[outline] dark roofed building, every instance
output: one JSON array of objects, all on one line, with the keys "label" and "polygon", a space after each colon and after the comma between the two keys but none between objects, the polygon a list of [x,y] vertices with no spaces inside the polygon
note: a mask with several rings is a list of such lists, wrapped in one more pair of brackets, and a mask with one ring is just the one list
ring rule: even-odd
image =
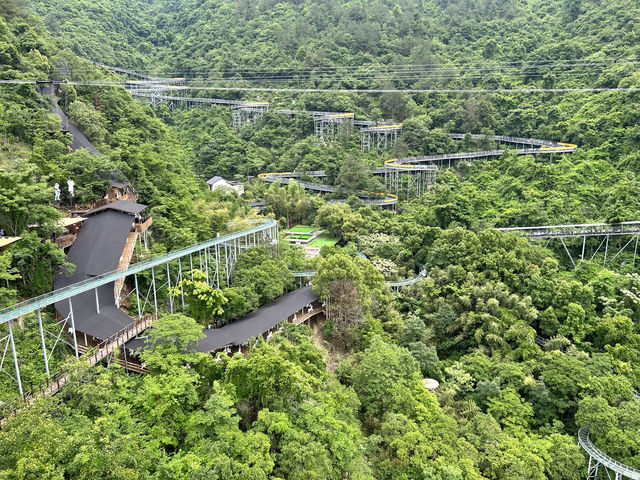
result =
[{"label": "dark roofed building", "polygon": [[[113,211],[105,211],[87,219],[76,240],[71,247],[66,260],[76,266],[73,275],[69,276],[63,268],[54,279],[54,289],[58,289],[117,269],[134,220],[130,214]],[[116,307],[114,293],[114,282],[98,288],[98,294],[100,313],[97,313],[95,292],[91,291],[80,294],[72,298],[76,331],[100,339],[105,339],[133,321],[127,314]],[[69,314],[69,301],[56,303],[56,310],[65,319]]]}]

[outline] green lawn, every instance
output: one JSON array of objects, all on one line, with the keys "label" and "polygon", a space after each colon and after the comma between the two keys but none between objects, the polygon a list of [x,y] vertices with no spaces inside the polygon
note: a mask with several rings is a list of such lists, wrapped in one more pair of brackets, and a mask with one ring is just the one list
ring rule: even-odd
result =
[{"label": "green lawn", "polygon": [[310,234],[292,234],[288,236],[288,238],[296,240],[307,240],[311,238],[313,236]]},{"label": "green lawn", "polygon": [[311,226],[305,225],[297,225],[295,226],[290,228],[285,232],[288,233],[309,233],[313,231],[315,229]]},{"label": "green lawn", "polygon": [[331,246],[337,244],[340,239],[331,235],[331,234],[326,232],[318,236],[315,240],[308,245],[314,247]]}]

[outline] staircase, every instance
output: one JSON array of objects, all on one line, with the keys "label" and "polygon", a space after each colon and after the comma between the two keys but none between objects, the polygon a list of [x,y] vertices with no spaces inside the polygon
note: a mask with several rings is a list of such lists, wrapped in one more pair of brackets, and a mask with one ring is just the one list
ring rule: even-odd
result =
[{"label": "staircase", "polygon": [[[85,361],[90,365],[98,363],[130,340],[138,335],[150,326],[155,319],[154,315],[148,315],[140,321],[131,324],[117,332],[103,342],[98,346],[98,350],[87,357],[83,356]],[[37,398],[43,395],[52,395],[58,392],[71,378],[73,374],[73,370],[67,371],[60,371],[53,377],[48,379],[40,385],[40,387],[27,392],[22,399],[27,405],[33,404]],[[3,408],[2,415],[0,419],[0,427],[4,424],[11,415],[21,410],[20,406],[13,405],[13,407]]]},{"label": "staircase", "polygon": [[[134,252],[138,236],[138,232],[134,230],[135,231],[130,232],[124,247],[118,266],[118,270],[122,270],[128,268],[129,265]],[[122,289],[124,285],[124,276],[116,281],[115,286],[115,298],[119,299]],[[116,303],[119,304],[119,301]]]}]

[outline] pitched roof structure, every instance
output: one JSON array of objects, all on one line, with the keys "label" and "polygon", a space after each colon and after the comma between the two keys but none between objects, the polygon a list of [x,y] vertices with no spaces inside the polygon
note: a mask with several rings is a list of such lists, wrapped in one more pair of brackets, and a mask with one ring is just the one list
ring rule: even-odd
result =
[{"label": "pitched roof structure", "polygon": [[[118,265],[134,219],[130,214],[113,211],[105,211],[87,219],[76,240],[71,247],[67,256],[67,261],[75,265],[75,269],[70,277],[63,268],[54,279],[54,290],[116,269]],[[92,291],[82,293],[72,298],[74,321],[77,331],[103,340],[124,327],[132,323],[132,319],[124,312],[115,307],[114,290],[114,283],[109,283],[97,289],[100,314],[96,310],[96,292]],[[69,315],[69,301],[56,303],[56,311],[65,318]]]},{"label": "pitched roof structure", "polygon": [[211,178],[205,182],[210,185],[212,185],[216,183],[221,180],[225,180],[223,177],[219,176],[215,176]]},{"label": "pitched roof structure", "polygon": [[137,203],[124,200],[118,200],[118,201],[110,203],[100,207],[98,207],[87,212],[86,215],[91,215],[108,210],[111,210],[129,214],[134,215],[138,214],[148,207],[145,205]]}]

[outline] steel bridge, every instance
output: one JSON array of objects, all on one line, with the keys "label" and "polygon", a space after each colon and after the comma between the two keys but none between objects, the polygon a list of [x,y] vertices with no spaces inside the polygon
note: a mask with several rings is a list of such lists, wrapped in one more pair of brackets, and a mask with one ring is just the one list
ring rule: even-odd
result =
[{"label": "steel bridge", "polygon": [[616,248],[617,252],[609,261],[614,261],[629,245],[634,244],[633,262],[631,266],[635,266],[640,235],[640,221],[628,221],[616,223],[597,223],[541,226],[500,228],[496,229],[506,233],[513,233],[530,240],[547,239],[547,247],[553,239],[559,239],[574,268],[576,263],[565,241],[566,238],[577,237],[582,239],[581,260],[585,260],[587,237],[601,237],[602,239],[590,258],[592,261],[604,245],[604,258],[603,263],[605,267],[609,257],[610,237],[621,236],[627,236],[631,238],[620,248]]},{"label": "steel bridge", "polygon": [[[241,252],[246,249],[261,244],[278,242],[278,230],[276,221],[271,219],[253,220],[248,228],[171,252],[131,265],[126,269],[111,271],[30,299],[0,310],[0,325],[7,325],[7,333],[0,341],[4,349],[4,353],[0,362],[0,370],[17,382],[20,397],[25,395],[20,375],[20,367],[15,345],[11,321],[22,316],[35,312],[37,316],[46,376],[51,377],[48,363],[54,350],[65,332],[61,330],[57,336],[54,344],[48,346],[42,322],[41,310],[61,302],[68,303],[69,313],[64,322],[70,326],[68,331],[74,340],[72,346],[78,359],[81,353],[78,347],[77,335],[73,307],[73,298],[86,292],[94,292],[96,303],[96,312],[100,312],[99,288],[127,278],[132,279],[135,287],[128,295],[134,296],[139,316],[120,332],[113,332],[98,345],[98,352],[126,342],[146,328],[158,315],[158,305],[157,292],[159,288],[175,286],[184,278],[183,274],[197,268],[205,272],[208,284],[217,288],[230,284],[234,264]],[[139,289],[138,274],[151,271],[151,284],[146,292]],[[13,373],[5,369],[4,365],[9,349],[13,358]],[[151,321],[142,314],[148,305],[154,307]],[[162,285],[157,284],[157,275],[159,271],[166,273],[166,280]],[[88,358],[96,362],[105,357],[98,353]],[[169,312],[174,312],[174,299],[169,296]],[[182,291],[180,297],[175,299],[184,309],[184,296]]]},{"label": "steel bridge", "polygon": [[378,153],[382,153],[390,146],[396,142],[399,136],[401,136],[403,131],[403,126],[400,122],[399,124],[371,126],[371,127],[360,129],[361,147],[362,152],[367,152],[374,147]]},{"label": "steel bridge", "polygon": [[327,143],[335,140],[339,138],[344,138],[350,135],[352,128],[354,124],[355,116],[353,113],[346,112],[344,113],[327,113],[314,116],[314,131],[317,138],[323,143]]},{"label": "steel bridge", "polygon": [[[501,156],[507,150],[490,150],[488,151],[468,152],[390,159],[385,162],[383,167],[374,169],[372,173],[384,175],[385,187],[391,191],[395,191],[396,200],[405,183],[403,179],[406,175],[406,184],[407,200],[414,196],[418,198],[435,183],[438,167],[446,165],[451,166],[452,162],[458,161]],[[547,140],[505,136],[469,135],[474,139],[490,139],[497,142],[513,144],[523,148],[514,152],[519,155],[571,153],[577,149],[576,145]],[[284,183],[288,183],[290,178],[306,176],[325,177],[324,171],[313,171],[311,172],[277,172],[260,174],[259,178],[268,182],[274,182],[280,180]],[[335,187],[322,184],[306,182],[298,182],[309,189],[327,193],[335,191]],[[385,205],[397,203],[388,198],[378,201],[371,202],[380,205]],[[455,139],[464,139],[468,135],[452,132],[451,137]]]},{"label": "steel bridge", "polygon": [[610,472],[614,472],[615,480],[622,480],[622,478],[627,478],[633,480],[640,480],[640,470],[634,468],[626,465],[618,461],[607,455],[594,445],[590,438],[590,430],[589,426],[582,426],[578,432],[578,445],[583,448],[589,457],[587,480],[596,480],[600,466],[604,468],[608,479],[611,480],[611,476]]},{"label": "steel bridge", "polygon": [[[396,204],[398,200],[398,196],[390,193],[362,191],[355,194],[364,198],[364,203],[366,204],[383,206]],[[288,184],[292,178],[296,178],[307,175],[302,172],[274,172],[272,173],[262,173],[257,176],[262,180],[271,183],[280,182],[284,184]],[[296,183],[304,188],[324,193],[332,193],[336,191],[336,187],[334,186],[317,183],[302,181],[296,181]],[[314,171],[312,176],[320,177],[325,176],[324,171]],[[378,197],[372,199],[371,196]]]},{"label": "steel bridge", "polygon": [[[404,287],[416,284],[421,280],[426,277],[427,272],[425,266],[419,263],[417,265],[419,270],[416,276],[409,279],[402,280],[396,281],[391,281],[385,282],[393,291],[398,292]],[[300,272],[293,272],[294,277],[299,278],[302,283],[302,278],[309,278],[314,276],[318,271],[302,271]],[[360,252],[358,252],[358,257],[366,259],[366,256]]]}]

